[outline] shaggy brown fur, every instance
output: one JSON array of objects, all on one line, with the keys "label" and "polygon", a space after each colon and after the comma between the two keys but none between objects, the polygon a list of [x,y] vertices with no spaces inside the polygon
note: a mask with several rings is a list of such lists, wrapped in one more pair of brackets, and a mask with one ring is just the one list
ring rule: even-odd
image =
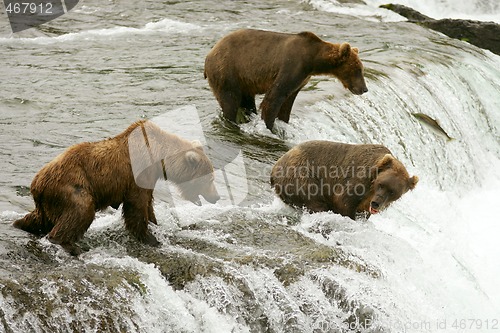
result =
[{"label": "shaggy brown fur", "polygon": [[205,75],[213,92],[221,107],[225,118],[236,122],[238,108],[243,108],[247,113],[256,112],[255,94],[265,94],[261,105],[262,117],[265,121],[267,128],[272,129],[276,117],[288,123],[293,103],[298,93],[306,84],[312,75],[332,75],[338,78],[352,93],[360,95],[368,91],[363,76],[363,66],[358,56],[358,48],[352,48],[348,43],[334,44],[322,40],[312,32],[304,32],[297,34],[291,34],[249,29],[235,31],[221,39],[208,54],[205,61]]},{"label": "shaggy brown fur", "polygon": [[330,211],[355,219],[357,213],[366,212],[368,217],[387,207],[409,190],[413,189],[418,181],[418,176],[409,177],[408,173],[402,163],[395,159],[387,148],[381,145],[363,144],[359,145],[347,144],[325,141],[309,141],[293,148],[281,157],[273,167],[271,175],[271,184],[280,198],[287,204],[306,208],[313,212]]},{"label": "shaggy brown fur", "polygon": [[153,208],[153,190],[157,180],[165,177],[178,186],[184,198],[200,205],[198,194],[202,195],[210,202],[214,203],[220,198],[213,183],[213,167],[200,145],[183,139],[173,134],[165,132],[149,121],[140,121],[133,124],[118,136],[103,141],[82,143],[72,146],[43,167],[32,180],[31,191],[36,207],[34,211],[14,222],[14,226],[37,235],[47,235],[50,241],[60,245],[73,255],[77,255],[82,251],[75,243],[81,238],[94,220],[95,212],[110,206],[117,208],[123,203],[123,215],[127,230],[140,241],[152,245],[158,245],[158,242],[148,229],[148,221],[157,224]]}]

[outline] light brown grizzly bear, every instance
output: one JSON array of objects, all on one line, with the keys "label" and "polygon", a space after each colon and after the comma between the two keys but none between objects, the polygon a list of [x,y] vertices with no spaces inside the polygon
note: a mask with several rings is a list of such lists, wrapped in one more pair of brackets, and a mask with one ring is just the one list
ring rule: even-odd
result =
[{"label": "light brown grizzly bear", "polygon": [[154,185],[159,178],[173,182],[179,189],[182,197],[200,205],[199,194],[213,204],[219,199],[213,180],[213,166],[203,151],[200,143],[194,143],[164,131],[149,121],[138,121],[117,136],[103,141],[79,143],[69,148],[43,167],[35,176],[31,185],[31,191],[36,207],[34,211],[14,222],[14,226],[37,235],[47,235],[50,241],[61,246],[72,255],[78,255],[82,251],[76,243],[83,235],[94,220],[95,212],[110,206],[117,208],[123,203],[122,211],[127,230],[141,242],[155,246],[160,244],[148,229],[148,221],[157,224],[152,204]]},{"label": "light brown grizzly bear", "polygon": [[262,111],[261,117],[265,122],[268,129],[272,129],[276,118],[288,123],[293,103],[298,93],[306,84],[312,75],[334,75],[353,93],[359,95],[368,92],[363,75],[363,66],[358,56],[358,48],[351,48],[349,43],[333,44],[322,40],[312,32],[303,32],[294,34],[248,29],[236,31],[222,38],[206,56],[204,75],[221,107],[225,118],[235,122],[237,117],[238,108],[244,109],[247,114],[256,113],[255,94],[265,94],[260,107]]},{"label": "light brown grizzly bear", "polygon": [[312,212],[331,211],[355,219],[357,213],[365,213],[369,219],[370,214],[375,214],[384,209],[408,191],[413,189],[419,180],[417,176],[410,177],[402,163],[396,159],[387,148],[381,145],[367,144],[348,144],[325,141],[309,141],[296,146],[283,155],[275,164],[271,173],[271,184],[280,198],[287,204],[306,208]]}]

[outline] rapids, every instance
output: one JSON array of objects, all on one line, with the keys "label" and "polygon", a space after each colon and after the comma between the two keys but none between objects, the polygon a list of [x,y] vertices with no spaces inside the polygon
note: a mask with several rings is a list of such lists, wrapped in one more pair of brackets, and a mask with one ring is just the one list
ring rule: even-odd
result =
[{"label": "rapids", "polygon": [[[393,17],[394,13],[362,5],[363,15],[333,10],[317,1],[156,1],[83,1],[69,13],[38,28],[12,34],[3,13],[0,30],[1,77],[0,116],[0,332],[469,332],[489,332],[500,329],[500,250],[497,205],[500,189],[500,58],[494,54]],[[11,226],[12,222],[34,207],[28,188],[37,171],[68,146],[83,141],[95,141],[118,134],[132,122],[143,117],[163,121],[165,128],[199,137],[218,167],[216,178],[224,201],[199,207],[178,199],[167,183],[157,183],[155,209],[159,224],[151,229],[163,246],[153,249],[139,244],[125,232],[120,209],[101,211],[81,242],[91,250],[74,259],[45,239],[33,237]],[[359,97],[351,94],[334,78],[314,77],[297,97],[289,125],[278,121],[274,133],[268,131],[258,115],[238,128],[219,118],[219,107],[203,77],[203,59],[215,42],[230,31],[244,27],[295,32],[309,30],[332,42],[347,41],[360,49],[369,92]],[[353,143],[382,143],[420,180],[415,190],[369,221],[356,221],[331,213],[310,214],[292,209],[276,199],[269,185],[269,173],[274,162],[294,144],[317,138]],[[454,140],[449,142],[418,121],[411,113],[424,113],[436,119]]]}]

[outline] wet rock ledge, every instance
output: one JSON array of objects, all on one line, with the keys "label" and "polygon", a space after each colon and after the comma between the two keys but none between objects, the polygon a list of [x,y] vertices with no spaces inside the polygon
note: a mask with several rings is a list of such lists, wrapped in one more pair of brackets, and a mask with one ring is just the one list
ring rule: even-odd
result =
[{"label": "wet rock ledge", "polygon": [[494,22],[486,22],[461,19],[434,19],[424,15],[417,11],[407,6],[395,4],[386,4],[379,7],[391,10],[408,19],[409,21],[442,33],[452,38],[459,39],[484,49],[488,50],[500,56],[500,25]]}]

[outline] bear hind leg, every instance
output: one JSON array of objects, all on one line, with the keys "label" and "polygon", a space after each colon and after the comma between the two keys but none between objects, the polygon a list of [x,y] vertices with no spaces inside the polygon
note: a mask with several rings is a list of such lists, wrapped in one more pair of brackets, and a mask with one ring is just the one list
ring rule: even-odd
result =
[{"label": "bear hind leg", "polygon": [[95,215],[95,209],[92,197],[86,193],[82,193],[79,195],[74,196],[72,201],[66,204],[62,213],[55,220],[55,225],[47,237],[49,241],[62,247],[71,255],[76,256],[82,253],[82,249],[75,243],[79,241],[90,226],[94,219]]},{"label": "bear hind leg", "polygon": [[45,217],[42,210],[37,207],[35,210],[30,213],[26,214],[23,218],[16,220],[13,224],[14,227],[18,228],[36,235],[45,235],[50,232],[54,225],[52,222]]},{"label": "bear hind leg", "polygon": [[241,92],[236,92],[232,90],[224,90],[219,93],[217,98],[222,109],[223,114],[226,119],[231,121],[237,123],[238,110],[240,106],[241,102]]}]

